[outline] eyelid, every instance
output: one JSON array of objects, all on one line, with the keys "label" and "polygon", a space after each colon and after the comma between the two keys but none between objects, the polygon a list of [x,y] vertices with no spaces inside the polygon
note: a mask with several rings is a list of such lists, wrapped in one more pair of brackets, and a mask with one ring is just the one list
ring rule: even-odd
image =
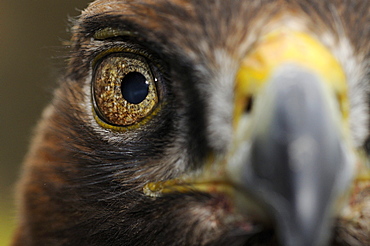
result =
[{"label": "eyelid", "polygon": [[164,65],[162,61],[156,56],[145,48],[140,45],[131,43],[132,42],[115,41],[113,45],[112,46],[112,42],[107,43],[109,44],[103,45],[98,51],[94,52],[93,57],[91,63],[91,67],[94,69],[99,62],[107,56],[112,54],[115,53],[130,53],[135,55],[139,55],[143,57],[160,70],[160,72],[164,74],[166,70]]},{"label": "eyelid", "polygon": [[135,47],[135,48],[130,45],[119,44],[121,45],[110,46],[105,48],[105,50],[102,46],[103,50],[99,50],[99,54],[95,55],[92,61],[92,67],[94,68],[99,62],[100,61],[107,56],[112,54],[115,53],[130,53],[142,56],[151,61],[151,55],[144,50],[137,47]]},{"label": "eyelid", "polygon": [[106,27],[95,32],[93,36],[95,40],[104,40],[119,37],[136,37],[138,34],[139,33],[134,31],[124,30],[120,29],[111,27]]}]

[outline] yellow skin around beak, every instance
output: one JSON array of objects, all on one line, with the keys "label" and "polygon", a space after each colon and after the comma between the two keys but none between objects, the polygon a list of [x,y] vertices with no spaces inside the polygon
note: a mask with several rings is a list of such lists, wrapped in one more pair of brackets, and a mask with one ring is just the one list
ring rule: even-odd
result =
[{"label": "yellow skin around beak", "polygon": [[[341,122],[339,123],[344,139],[350,143],[350,133],[349,122],[350,108],[348,94],[347,80],[342,68],[338,61],[326,47],[316,39],[307,33],[294,31],[287,29],[280,29],[269,33],[262,38],[251,51],[242,61],[241,66],[237,74],[235,87],[234,127],[237,131],[245,114],[245,108],[261,93],[271,77],[278,68],[285,64],[294,64],[307,69],[320,76],[322,81],[326,83],[324,86],[332,93],[337,100],[337,104],[339,108]],[[356,154],[356,173],[352,188],[356,189],[357,186],[366,187],[370,187],[370,166],[366,154],[353,149]]]},{"label": "yellow skin around beak", "polygon": [[325,81],[338,99],[339,106],[343,115],[343,123],[348,124],[349,110],[349,104],[347,96],[347,85],[345,75],[341,66],[332,54],[317,40],[306,33],[282,29],[270,33],[264,36],[244,59],[238,72],[236,78],[235,101],[235,116],[234,121],[236,125],[247,106],[246,103],[250,102],[249,98],[258,95],[266,83],[278,68],[285,64],[294,64],[311,71]]},{"label": "yellow skin around beak", "polygon": [[[343,129],[348,129],[349,105],[347,94],[347,88],[346,79],[342,69],[339,63],[325,47],[317,40],[305,33],[292,31],[287,29],[281,29],[269,33],[261,38],[242,61],[236,77],[235,86],[234,127],[236,133],[242,124],[242,128],[249,127],[250,123],[245,124],[241,119],[245,116],[245,110],[251,102],[251,98],[257,97],[266,85],[274,71],[285,64],[294,64],[300,66],[309,70],[321,77],[323,81],[327,82],[326,86],[333,92],[338,100],[338,104],[342,117]],[[191,190],[196,190],[204,192],[226,192],[231,195],[229,184],[234,186],[232,178],[228,177],[227,170],[228,160],[234,153],[229,153],[227,157],[220,160],[212,155],[206,162],[203,173],[194,177],[190,175],[185,175],[176,179],[165,181],[155,182],[151,182],[144,186],[143,190],[146,195],[156,197],[162,196],[163,194],[175,192],[188,192]],[[239,139],[233,139],[234,145],[238,145]],[[348,131],[343,134],[349,134]]]},{"label": "yellow skin around beak", "polygon": [[[339,179],[339,184],[335,184],[333,188],[336,192],[326,194],[330,198],[334,193],[339,196],[329,200],[326,208],[330,208],[329,214],[323,213],[328,219],[323,221],[323,234],[330,234],[329,222],[334,213],[338,216],[339,209],[346,204],[346,191],[352,191],[352,197],[359,188],[370,185],[370,173],[365,164],[364,158],[355,150],[351,141],[349,122],[350,110],[346,77],[340,64],[327,48],[316,39],[306,33],[284,29],[280,29],[269,33],[260,39],[242,61],[235,80],[234,115],[233,122],[234,134],[230,151],[223,158],[211,153],[204,166],[204,170],[196,175],[188,174],[175,179],[158,182],[151,182],[144,186],[143,191],[147,196],[158,197],[174,192],[183,193],[193,192],[222,193],[230,197],[238,211],[247,216],[255,214],[257,218],[265,223],[271,223],[271,219],[260,206],[261,204],[250,192],[253,185],[245,185],[243,173],[247,164],[244,154],[246,145],[253,144],[256,131],[269,130],[262,125],[271,120],[259,116],[273,114],[272,107],[263,108],[265,104],[270,100],[266,91],[271,90],[271,83],[282,67],[299,68],[318,79],[312,82],[319,82],[318,87],[328,110],[317,110],[321,112],[326,112],[330,115],[321,115],[325,118],[328,117],[330,124],[325,126],[334,129],[332,133],[336,134],[345,156],[354,157],[357,165],[353,165],[354,159],[338,159],[344,166],[339,163],[334,162],[333,178],[344,174],[344,179]],[[296,239],[289,240],[296,234],[294,232],[284,233],[290,230],[287,225],[294,228],[296,224],[283,224],[280,232],[287,245],[296,245]],[[326,158],[325,154],[318,157],[320,161],[313,165],[313,169],[308,171],[312,173],[320,172],[321,161]],[[298,85],[305,78],[305,73],[297,73],[300,75],[292,80]],[[321,235],[315,245],[326,241],[328,236]],[[341,156],[343,152],[335,152],[329,147],[327,153]],[[305,242],[311,245],[310,239],[305,238]],[[307,126],[302,126],[303,131],[309,130]],[[295,194],[302,197],[307,197],[307,194]],[[354,173],[356,179],[350,184]],[[322,98],[315,94],[311,94],[315,98]],[[301,181],[297,181],[296,185],[302,185]],[[321,212],[313,215],[321,217]],[[314,177],[310,185],[316,182]],[[298,233],[305,234],[305,229]],[[284,87],[280,92],[289,89]],[[314,102],[316,107],[321,105]],[[276,161],[277,166],[282,162]],[[311,88],[309,84],[304,88]],[[258,144],[258,148],[265,148]],[[284,173],[280,180],[285,178]],[[320,200],[319,196],[313,199]],[[352,216],[348,213],[343,216]],[[312,223],[308,220],[303,223]],[[280,77],[280,82],[285,80]],[[312,114],[311,119],[317,114]],[[305,179],[312,177],[308,175]],[[315,225],[310,228],[315,229]],[[327,151],[323,150],[322,154]]]}]

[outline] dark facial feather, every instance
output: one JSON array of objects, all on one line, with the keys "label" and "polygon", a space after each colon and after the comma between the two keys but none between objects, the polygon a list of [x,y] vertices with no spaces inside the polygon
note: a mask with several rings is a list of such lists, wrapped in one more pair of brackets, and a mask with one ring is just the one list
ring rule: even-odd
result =
[{"label": "dark facial feather", "polygon": [[[360,78],[360,88],[367,86],[369,77],[370,36],[369,23],[370,1],[338,0],[324,1],[318,0],[202,1],[198,0],[156,1],[112,1],[100,0],[91,4],[75,22],[72,31],[72,49],[66,73],[55,93],[54,100],[45,112],[36,132],[36,137],[26,160],[24,174],[20,184],[21,220],[15,245],[272,245],[275,240],[273,230],[260,231],[258,226],[251,224],[249,230],[241,231],[225,218],[229,206],[222,197],[202,193],[176,194],[160,199],[151,198],[144,195],[141,190],[147,182],[170,179],[189,171],[196,171],[206,156],[213,151],[223,153],[227,148],[227,135],[215,138],[207,128],[212,120],[209,88],[222,71],[227,70],[234,74],[240,60],[251,49],[261,33],[265,32],[285,15],[301,20],[298,24],[326,42],[322,35],[329,35],[337,43],[343,38],[348,39],[354,52],[353,59],[365,69]],[[163,74],[163,109],[141,128],[125,132],[114,132],[100,127],[93,119],[90,92],[92,64],[98,54],[117,45],[142,49],[159,61]],[[94,39],[94,33],[107,27],[133,32],[133,36],[100,40]],[[230,64],[224,65],[215,51],[225,54],[233,60]],[[228,115],[221,115],[220,126],[231,124]]]}]

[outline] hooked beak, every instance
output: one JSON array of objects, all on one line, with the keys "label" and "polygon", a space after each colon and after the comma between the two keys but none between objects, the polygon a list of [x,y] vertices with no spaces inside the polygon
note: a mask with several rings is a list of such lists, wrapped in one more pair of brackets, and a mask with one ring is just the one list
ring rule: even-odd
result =
[{"label": "hooked beak", "polygon": [[202,173],[195,176],[189,175],[172,180],[147,184],[144,188],[144,194],[151,196],[161,196],[167,193],[178,192],[185,193],[191,191],[226,193],[234,201],[236,210],[247,217],[254,213],[261,220],[270,222],[271,218],[274,222],[280,244],[286,246],[317,246],[326,245],[331,235],[332,221],[344,200],[343,194],[348,190],[354,175],[354,151],[351,147],[348,123],[349,111],[346,79],[340,65],[327,49],[320,42],[306,34],[285,29],[272,32],[265,36],[242,61],[235,83],[234,135],[229,152],[221,158],[209,158]]},{"label": "hooked beak", "polygon": [[261,102],[258,118],[258,124],[254,126],[249,150],[246,152],[245,161],[241,168],[240,182],[245,189],[252,189],[256,196],[260,197],[272,210],[284,245],[293,246],[321,245],[330,234],[330,225],[333,214],[333,209],[338,197],[351,180],[351,166],[348,151],[343,141],[337,120],[331,110],[330,104],[322,91],[320,78],[311,73],[296,67],[288,66],[276,72],[265,91],[267,99]]},{"label": "hooked beak", "polygon": [[[236,114],[237,137],[233,155],[240,156],[230,165],[228,176],[245,189],[250,191],[265,203],[274,218],[278,234],[282,245],[291,246],[310,246],[325,245],[330,237],[333,217],[340,207],[338,205],[351,182],[354,172],[353,156],[347,140],[349,133],[346,120],[348,113],[346,84],[340,66],[325,48],[306,34],[285,32],[272,34],[266,42],[258,47],[256,53],[247,57],[248,61],[241,67],[237,81],[237,100],[244,101],[246,97],[255,97],[253,112],[244,113],[240,107]],[[321,54],[317,57],[301,57],[302,49],[306,52]],[[316,66],[316,59],[324,59],[326,68]],[[276,56],[268,52],[271,47],[281,49]]]}]

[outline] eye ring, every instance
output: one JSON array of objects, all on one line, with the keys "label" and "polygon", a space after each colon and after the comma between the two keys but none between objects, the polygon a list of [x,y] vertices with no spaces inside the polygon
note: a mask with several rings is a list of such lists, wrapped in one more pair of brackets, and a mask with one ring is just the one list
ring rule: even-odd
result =
[{"label": "eye ring", "polygon": [[106,128],[117,129],[117,127],[123,127],[135,125],[151,115],[158,104],[159,100],[156,84],[157,79],[153,75],[151,67],[144,57],[129,53],[113,53],[102,58],[95,66],[92,81],[92,90],[94,109],[98,123]]}]

